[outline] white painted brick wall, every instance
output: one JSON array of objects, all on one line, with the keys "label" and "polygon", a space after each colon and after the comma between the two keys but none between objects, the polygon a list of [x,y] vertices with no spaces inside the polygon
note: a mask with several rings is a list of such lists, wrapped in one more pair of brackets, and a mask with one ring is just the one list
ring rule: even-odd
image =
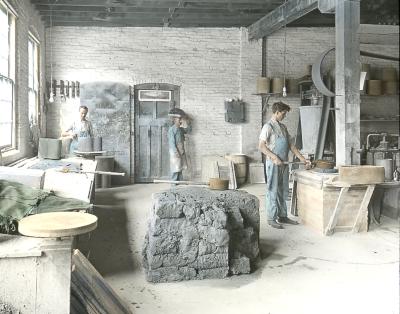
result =
[{"label": "white painted brick wall", "polygon": [[[209,154],[244,153],[256,160],[260,159],[261,154],[257,151],[258,137],[261,127],[261,98],[255,95],[256,78],[261,75],[261,41],[249,42],[246,29],[214,29],[134,28],[98,28],[54,27],[52,47],[53,51],[53,77],[59,80],[78,80],[82,83],[96,81],[116,81],[132,85],[149,82],[164,82],[179,85],[181,89],[181,107],[195,118],[190,143],[195,176],[199,176],[201,156]],[[287,29],[287,77],[299,77],[305,75],[305,65],[311,63],[318,54],[335,43],[332,29],[307,29]],[[47,135],[51,137],[58,137],[62,128],[76,118],[76,104],[67,103],[55,103],[49,107]],[[268,72],[270,76],[282,74],[283,43],[281,31],[268,38]],[[241,124],[232,124],[224,121],[224,98],[242,98],[246,103],[246,122]],[[288,122],[290,131],[294,134],[297,118],[295,113]],[[311,43],[315,37],[325,38],[317,46]],[[299,103],[298,99],[292,97],[290,104],[296,107]]]},{"label": "white painted brick wall", "polygon": [[[181,107],[195,118],[190,143],[194,174],[200,176],[201,155],[233,153],[243,152],[255,160],[260,160],[261,155],[257,150],[258,136],[262,126],[261,97],[254,95],[256,88],[256,79],[261,73],[261,40],[249,43],[246,29],[210,29],[206,28],[186,29],[162,28],[128,28],[54,27],[52,47],[53,51],[53,77],[58,80],[77,80],[83,83],[97,81],[114,81],[132,85],[153,82],[176,84],[181,87]],[[306,74],[306,65],[312,64],[317,56],[327,49],[335,46],[335,28],[287,28],[286,78],[300,78]],[[62,128],[75,119],[79,100],[62,103],[57,102],[49,106],[47,116],[47,136],[58,137]],[[267,38],[267,76],[272,77],[283,77],[283,55],[284,31],[280,30]],[[224,121],[224,98],[241,98],[246,104],[246,122],[241,124],[232,124]],[[298,108],[300,101],[298,96],[291,96],[283,100],[292,106],[293,110],[285,121],[291,135],[295,135],[298,119]],[[276,101],[282,98],[270,98],[269,105]],[[47,77],[49,77],[49,59],[47,58]],[[267,110],[265,120],[269,119],[271,112]],[[47,45],[47,55],[49,55],[49,45]]]},{"label": "white painted brick wall", "polygon": [[[44,79],[44,69],[45,33],[43,24],[39,16],[29,1],[21,1],[9,0],[10,4],[18,14],[16,21],[16,67],[15,90],[15,111],[16,139],[16,150],[9,151],[3,154],[3,163],[7,164],[23,157],[30,156],[31,152],[31,147],[29,144],[29,128],[28,105],[28,40],[30,31],[42,44],[40,51],[41,76],[40,83],[43,87]],[[43,103],[43,88],[40,91],[40,99],[42,105]]]}]

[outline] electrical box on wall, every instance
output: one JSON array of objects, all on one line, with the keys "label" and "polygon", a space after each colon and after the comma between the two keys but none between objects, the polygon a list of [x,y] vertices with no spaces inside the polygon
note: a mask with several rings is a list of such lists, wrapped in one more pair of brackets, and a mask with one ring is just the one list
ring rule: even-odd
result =
[{"label": "electrical box on wall", "polygon": [[234,100],[228,99],[230,100],[225,100],[225,120],[226,122],[235,123],[245,122],[244,102],[240,100]]}]

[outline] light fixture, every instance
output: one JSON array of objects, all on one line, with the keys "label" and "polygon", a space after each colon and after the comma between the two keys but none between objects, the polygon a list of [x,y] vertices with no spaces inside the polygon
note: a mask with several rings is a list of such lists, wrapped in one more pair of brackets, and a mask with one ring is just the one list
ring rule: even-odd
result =
[{"label": "light fixture", "polygon": [[[285,13],[284,20],[284,42],[283,61],[283,84],[282,95],[283,97],[287,97],[286,82],[286,46],[287,28],[286,26],[287,22],[286,13]],[[285,0],[285,8],[283,11],[285,12],[286,9],[286,4],[287,0]]]},{"label": "light fixture", "polygon": [[52,59],[52,11],[53,7],[51,5],[50,10],[50,26],[49,35],[50,53],[50,91],[49,102],[52,103],[54,102],[53,83],[53,78]]}]

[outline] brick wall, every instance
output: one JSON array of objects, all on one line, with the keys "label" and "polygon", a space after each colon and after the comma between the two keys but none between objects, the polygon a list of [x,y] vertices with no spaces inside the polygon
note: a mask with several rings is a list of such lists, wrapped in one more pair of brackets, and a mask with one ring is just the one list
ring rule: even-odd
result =
[{"label": "brick wall", "polygon": [[[247,29],[206,29],[202,28],[190,29],[158,28],[98,28],[54,27],[52,32],[53,66],[53,78],[60,80],[78,80],[82,83],[97,81],[114,81],[132,85],[150,82],[163,82],[179,85],[181,89],[181,108],[194,117],[193,130],[190,140],[192,159],[195,177],[200,174],[201,156],[209,154],[242,153],[249,155],[252,159],[259,160],[261,155],[257,152],[258,136],[262,125],[261,98],[255,95],[256,89],[256,78],[261,74],[261,41],[248,42]],[[287,29],[287,77],[297,78],[304,75],[306,64],[310,64],[320,52],[334,45],[334,31],[329,28]],[[76,111],[79,101],[75,99],[64,102],[57,102],[49,106],[47,117],[47,136],[58,137],[62,128],[76,118]],[[282,75],[283,71],[283,31],[279,31],[268,38],[268,75],[272,77]],[[224,99],[238,97],[246,103],[246,122],[241,124],[232,124],[224,121]],[[295,133],[298,113],[294,112],[287,121],[291,134]],[[294,108],[299,105],[298,96],[287,99]],[[313,43],[315,37],[322,38],[317,45]]]},{"label": "brick wall", "polygon": [[[16,19],[16,67],[15,90],[15,113],[16,135],[15,139],[16,149],[11,150],[3,153],[3,163],[7,164],[14,161],[32,154],[32,147],[29,143],[29,128],[28,105],[28,40],[30,31],[40,42],[40,56],[41,74],[40,83],[42,88],[44,81],[44,68],[45,34],[44,27],[37,13],[32,6],[29,1],[19,1],[11,0],[9,2],[18,15]],[[43,96],[44,90],[40,87],[40,103],[43,104]]]},{"label": "brick wall", "polygon": [[[51,45],[53,52],[53,77],[58,80],[77,80],[83,83],[98,81],[113,81],[131,85],[155,82],[175,84],[181,87],[181,108],[194,117],[193,130],[189,140],[194,176],[200,176],[201,156],[210,154],[245,153],[254,160],[260,160],[261,154],[257,151],[258,137],[262,125],[261,98],[255,95],[256,89],[256,79],[261,73],[261,41],[248,42],[246,28],[219,29],[129,28],[53,27],[53,39]],[[287,28],[286,65],[286,78],[300,78],[306,74],[306,66],[313,63],[316,57],[322,52],[335,45],[335,35],[334,28]],[[58,137],[62,129],[77,117],[78,98],[63,102],[57,101],[47,107],[47,137]],[[269,37],[267,41],[267,76],[272,77],[283,77],[284,30],[280,30]],[[224,99],[238,97],[246,103],[246,123],[232,124],[224,121]],[[285,121],[291,135],[295,135],[299,114],[297,109],[300,103],[299,95],[291,95],[284,100],[292,106],[293,110]],[[270,116],[270,105],[279,98],[271,98],[264,120],[268,120]],[[49,76],[49,59],[47,59],[47,76]],[[372,63],[383,63],[379,61],[366,59]],[[392,48],[386,48],[390,55]],[[48,55],[50,45],[47,45]]]}]

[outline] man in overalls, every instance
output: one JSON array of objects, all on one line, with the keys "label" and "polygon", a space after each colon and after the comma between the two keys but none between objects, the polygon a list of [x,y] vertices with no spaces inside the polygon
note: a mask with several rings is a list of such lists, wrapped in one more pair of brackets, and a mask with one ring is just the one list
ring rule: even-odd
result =
[{"label": "man in overalls", "polygon": [[289,184],[289,172],[287,163],[289,148],[304,164],[308,165],[309,163],[301,154],[297,148],[291,143],[289,134],[285,125],[281,123],[291,108],[286,104],[282,102],[277,102],[272,105],[273,116],[263,127],[259,137],[259,149],[266,157],[266,175],[267,179],[266,202],[266,207],[269,225],[278,229],[283,229],[282,224],[298,224],[297,222],[287,217],[287,211],[286,200],[288,196]]},{"label": "man in overalls", "polygon": [[[187,163],[184,144],[185,138],[185,134],[191,131],[191,126],[188,122],[189,122],[186,115],[182,110],[176,108],[169,111],[169,116],[172,118],[173,124],[168,131],[168,140],[170,160],[171,181],[181,181],[183,178],[182,174],[182,170],[187,168]],[[188,124],[186,128],[182,127],[183,118]]]},{"label": "man in overalls", "polygon": [[69,138],[71,139],[70,148],[70,153],[72,153],[78,149],[78,142],[79,138],[93,137],[93,128],[91,122],[85,118],[87,117],[88,109],[86,106],[80,106],[79,109],[80,120],[72,123],[66,130],[62,132],[62,137]]}]

